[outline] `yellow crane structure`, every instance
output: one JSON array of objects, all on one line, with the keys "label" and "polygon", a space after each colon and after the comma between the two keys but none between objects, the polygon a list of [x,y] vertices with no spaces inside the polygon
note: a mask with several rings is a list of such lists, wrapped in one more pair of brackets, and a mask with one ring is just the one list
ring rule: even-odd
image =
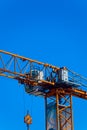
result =
[{"label": "yellow crane structure", "polygon": [[[0,76],[3,76],[17,80],[18,80],[19,83],[24,84],[25,88],[25,90],[28,94],[32,94],[38,96],[42,96],[45,98],[46,116],[46,130],[74,130],[73,125],[72,102],[72,96],[75,96],[80,98],[87,99],[87,93],[86,89],[87,85],[87,79],[84,77],[70,70],[66,67],[57,67],[50,64],[44,63],[34,60],[21,56],[14,54],[1,50],[0,51]],[[55,115],[54,117],[50,116],[50,114],[53,110],[53,115]]]}]

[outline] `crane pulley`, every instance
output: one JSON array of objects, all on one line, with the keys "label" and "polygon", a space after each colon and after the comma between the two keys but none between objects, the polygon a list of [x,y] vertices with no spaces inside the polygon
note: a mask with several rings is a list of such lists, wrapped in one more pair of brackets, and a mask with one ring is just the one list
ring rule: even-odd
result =
[{"label": "crane pulley", "polygon": [[29,125],[32,124],[32,120],[31,116],[30,116],[28,111],[27,110],[27,114],[24,118],[24,123],[26,123],[27,127],[28,130],[29,130]]}]

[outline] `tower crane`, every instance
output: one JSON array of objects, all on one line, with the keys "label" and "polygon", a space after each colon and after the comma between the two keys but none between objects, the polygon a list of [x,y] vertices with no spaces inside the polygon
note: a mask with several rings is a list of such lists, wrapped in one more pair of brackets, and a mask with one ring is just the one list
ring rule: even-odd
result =
[{"label": "tower crane", "polygon": [[37,96],[42,96],[45,98],[46,118],[46,130],[74,130],[73,126],[73,122],[72,103],[72,96],[78,97],[80,98],[87,99],[87,78],[84,77],[70,70],[66,67],[57,67],[50,64],[41,62],[15,54],[1,50],[0,51],[0,76],[2,76],[17,80],[20,83],[24,85],[25,89],[25,91],[29,94]]}]

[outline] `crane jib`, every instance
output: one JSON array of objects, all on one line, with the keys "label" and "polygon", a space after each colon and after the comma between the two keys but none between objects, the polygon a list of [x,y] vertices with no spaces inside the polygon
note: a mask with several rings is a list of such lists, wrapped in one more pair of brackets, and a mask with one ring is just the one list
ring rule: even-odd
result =
[{"label": "crane jib", "polygon": [[[32,94],[36,94],[37,96],[39,92],[40,95],[47,95],[47,93],[51,93],[51,90],[55,88],[67,88],[67,89],[71,88],[75,88],[81,91],[81,90],[86,92],[87,82],[87,78],[84,77],[80,75],[75,72],[72,71],[65,67],[58,67],[45,63],[34,60],[15,54],[1,50],[0,51],[0,76],[4,76],[10,78],[18,80],[20,83],[24,84],[26,92],[30,93],[32,89]],[[33,92],[34,90],[34,93]],[[78,92],[79,94],[79,91]]]}]

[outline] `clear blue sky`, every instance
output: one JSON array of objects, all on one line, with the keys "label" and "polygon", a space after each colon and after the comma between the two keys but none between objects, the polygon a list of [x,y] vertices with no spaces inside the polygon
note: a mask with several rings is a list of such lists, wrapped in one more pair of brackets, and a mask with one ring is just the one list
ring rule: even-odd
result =
[{"label": "clear blue sky", "polygon": [[[66,66],[75,71],[87,77],[87,60],[86,62],[87,56],[87,0],[60,0],[62,1],[56,0],[36,0],[38,1],[32,0],[1,0],[0,3],[0,49],[8,51],[34,59],[44,62],[52,64],[58,66]],[[44,125],[44,99],[42,98],[31,97],[25,94],[22,86],[19,87],[17,81],[0,77],[0,130],[26,130],[26,126],[23,122],[24,113],[25,114],[27,109],[29,109],[32,115],[33,119],[33,123],[31,126],[31,130],[45,130]],[[87,101],[77,98],[73,98],[74,125],[75,130],[87,130]]]}]

